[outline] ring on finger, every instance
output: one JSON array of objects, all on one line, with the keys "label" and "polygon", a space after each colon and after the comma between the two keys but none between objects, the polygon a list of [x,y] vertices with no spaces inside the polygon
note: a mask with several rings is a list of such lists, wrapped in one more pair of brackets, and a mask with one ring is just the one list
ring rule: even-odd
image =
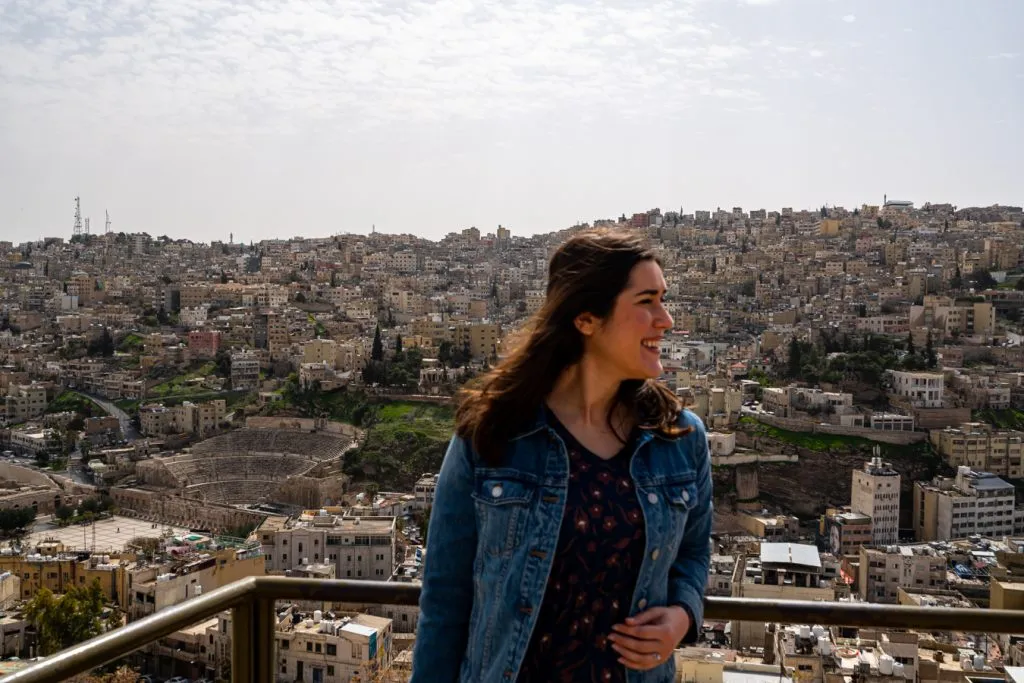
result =
[{"label": "ring on finger", "polygon": [[660,661],[661,659],[661,655],[658,653],[653,653],[653,659],[656,661]]}]

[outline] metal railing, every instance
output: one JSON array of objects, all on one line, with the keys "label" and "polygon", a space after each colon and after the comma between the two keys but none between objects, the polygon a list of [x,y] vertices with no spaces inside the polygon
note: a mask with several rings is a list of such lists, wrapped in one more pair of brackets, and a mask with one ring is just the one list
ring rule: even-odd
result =
[{"label": "metal railing", "polygon": [[[275,680],[274,649],[277,620],[275,600],[292,600],[407,605],[416,605],[420,594],[419,584],[342,580],[324,580],[262,576],[243,579],[108,632],[60,652],[18,672],[1,679],[0,683],[56,683],[123,657],[151,643],[227,610],[232,610],[232,652],[231,667],[233,683],[271,683]],[[935,631],[961,631],[983,633],[1016,633],[1024,630],[1024,618],[1019,611],[1005,610],[916,607],[855,603],[786,601],[756,599],[706,597],[706,620],[730,620]]]}]

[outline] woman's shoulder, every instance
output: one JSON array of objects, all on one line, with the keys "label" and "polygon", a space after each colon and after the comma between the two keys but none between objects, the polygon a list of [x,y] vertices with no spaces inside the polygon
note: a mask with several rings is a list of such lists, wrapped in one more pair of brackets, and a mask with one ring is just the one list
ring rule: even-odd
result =
[{"label": "woman's shoulder", "polygon": [[684,437],[703,439],[707,439],[707,432],[703,420],[690,410],[685,408],[680,411],[678,422],[679,427],[684,431]]}]

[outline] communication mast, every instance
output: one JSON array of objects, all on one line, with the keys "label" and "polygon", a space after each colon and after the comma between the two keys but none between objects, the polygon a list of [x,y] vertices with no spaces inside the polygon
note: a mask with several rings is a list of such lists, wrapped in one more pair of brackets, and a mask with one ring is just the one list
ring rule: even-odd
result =
[{"label": "communication mast", "polygon": [[73,236],[80,236],[82,233],[82,221],[80,207],[80,199],[77,195],[74,200],[75,202],[75,218],[73,230]]},{"label": "communication mast", "polygon": [[105,225],[105,233],[108,234],[111,232],[111,222],[109,216],[109,211],[105,210],[105,218],[106,216]]},{"label": "communication mast", "polygon": [[91,218],[87,217],[84,220],[84,234],[88,236],[89,234],[90,236],[90,219]]}]

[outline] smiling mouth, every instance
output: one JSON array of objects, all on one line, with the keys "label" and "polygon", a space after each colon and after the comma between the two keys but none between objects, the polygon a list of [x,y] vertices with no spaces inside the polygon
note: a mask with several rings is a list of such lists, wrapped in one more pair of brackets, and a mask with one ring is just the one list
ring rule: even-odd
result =
[{"label": "smiling mouth", "polygon": [[644,349],[654,353],[660,354],[660,339],[656,340],[642,340],[641,345]]}]

